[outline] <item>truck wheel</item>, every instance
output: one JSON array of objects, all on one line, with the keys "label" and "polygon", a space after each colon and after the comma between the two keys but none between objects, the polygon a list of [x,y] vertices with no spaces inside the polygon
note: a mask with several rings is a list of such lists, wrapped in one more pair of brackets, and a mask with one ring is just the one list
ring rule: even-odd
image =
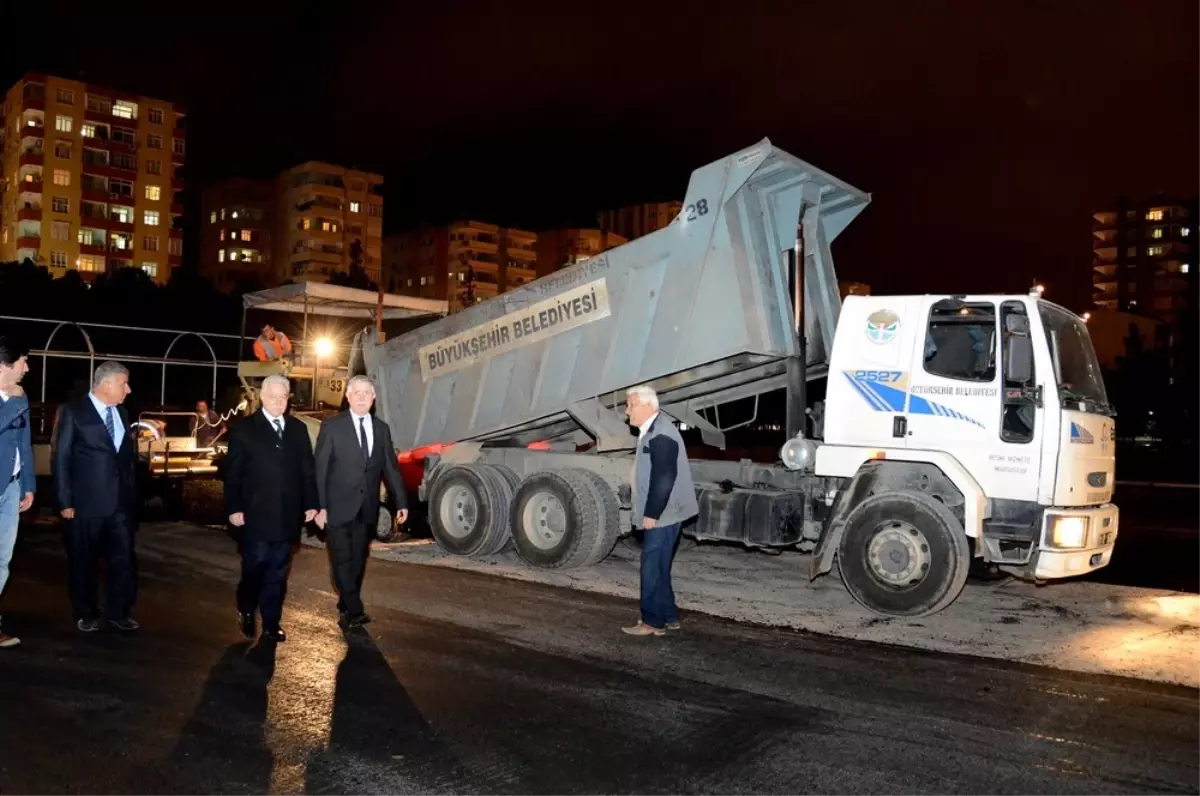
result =
[{"label": "truck wheel", "polygon": [[595,538],[594,544],[581,566],[591,566],[605,559],[613,550],[620,532],[620,508],[615,492],[599,474],[585,470],[579,470],[588,483],[599,510],[599,532]]},{"label": "truck wheel", "polygon": [[398,530],[394,522],[392,513],[387,508],[381,507],[377,517],[377,523],[375,531],[375,537],[378,541],[385,542],[391,542],[398,535]]},{"label": "truck wheel", "polygon": [[870,497],[853,510],[847,519],[838,551],[838,565],[846,588],[858,602],[877,613],[893,616],[922,616],[938,612],[955,600],[965,584],[970,564],[969,545],[960,523],[943,504],[927,496],[914,493],[886,493]]},{"label": "truck wheel", "polygon": [[508,509],[512,491],[505,479],[492,468],[485,465],[454,465],[443,471],[434,484],[429,501],[431,533],[439,547],[451,554],[466,556],[484,556],[496,554],[508,544]]},{"label": "truck wheel", "polygon": [[617,522],[586,471],[572,468],[560,471],[535,473],[525,478],[517,489],[510,512],[514,544],[521,558],[532,565],[550,568],[573,568],[593,563],[612,549],[606,539]]}]

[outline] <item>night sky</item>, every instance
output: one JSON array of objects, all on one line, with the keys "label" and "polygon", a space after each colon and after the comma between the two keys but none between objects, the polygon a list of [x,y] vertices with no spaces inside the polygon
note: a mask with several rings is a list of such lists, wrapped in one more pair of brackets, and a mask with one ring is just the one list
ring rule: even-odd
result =
[{"label": "night sky", "polygon": [[[440,3],[444,10],[332,10],[349,4],[293,2],[281,13],[250,3],[156,4],[66,3],[3,3],[0,77],[6,86],[26,70],[45,71],[185,102],[189,105],[189,184],[217,177],[267,175],[310,158],[381,171],[385,176],[388,231],[465,216],[535,229],[564,224],[594,224],[595,211],[612,205],[682,197],[690,170],[764,138],[873,194],[874,202],[833,248],[841,278],[869,281],[875,292],[1024,291],[1035,276],[1048,284],[1051,298],[1084,310],[1090,299],[1090,213],[1112,205],[1117,197],[1198,191],[1199,5],[1193,0],[1035,2],[948,0],[813,3],[596,3],[588,14],[551,2]],[[169,17],[171,8],[204,9],[176,22]],[[47,19],[50,6],[71,28]]]}]

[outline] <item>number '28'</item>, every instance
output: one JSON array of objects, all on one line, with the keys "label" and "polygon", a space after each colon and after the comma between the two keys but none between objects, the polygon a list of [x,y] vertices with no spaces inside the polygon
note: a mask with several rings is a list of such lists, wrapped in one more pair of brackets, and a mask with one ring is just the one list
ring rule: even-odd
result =
[{"label": "number '28'", "polygon": [[692,205],[687,205],[685,209],[687,221],[695,221],[699,217],[707,214],[709,210],[707,199],[701,199]]}]

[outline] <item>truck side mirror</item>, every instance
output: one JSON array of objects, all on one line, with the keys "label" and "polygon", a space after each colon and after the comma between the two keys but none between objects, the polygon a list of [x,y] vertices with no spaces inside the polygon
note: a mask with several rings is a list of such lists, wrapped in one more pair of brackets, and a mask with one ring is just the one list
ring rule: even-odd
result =
[{"label": "truck side mirror", "polygon": [[1005,341],[1004,378],[1006,383],[1025,385],[1033,379],[1033,349],[1029,334],[1028,318],[1014,313],[1005,317]]}]

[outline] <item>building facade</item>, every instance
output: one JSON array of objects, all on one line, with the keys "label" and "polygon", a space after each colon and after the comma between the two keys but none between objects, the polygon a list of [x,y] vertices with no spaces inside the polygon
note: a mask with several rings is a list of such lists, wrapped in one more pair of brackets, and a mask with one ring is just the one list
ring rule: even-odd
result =
[{"label": "building facade", "polygon": [[211,281],[220,291],[231,292],[240,283],[259,283],[265,287],[277,284],[274,260],[275,213],[277,204],[275,182],[243,179],[231,179],[205,187],[202,195],[200,273]]},{"label": "building facade", "polygon": [[85,279],[126,267],[139,267],[161,284],[183,260],[183,206],[181,197],[186,151],[186,109],[168,101],[135,95],[120,90],[31,72],[8,89],[0,103],[0,183],[0,262],[31,260],[48,268],[56,278],[74,269]]},{"label": "building facade", "polygon": [[336,272],[350,272],[356,266],[362,268],[370,280],[378,285],[382,277],[383,176],[318,162],[308,162],[286,171],[278,178],[276,196],[274,254],[275,282],[327,281]]},{"label": "building facade", "polygon": [[1173,325],[1187,311],[1195,308],[1197,248],[1196,244],[1197,200],[1159,197],[1147,202],[1135,203],[1119,202],[1117,209],[1094,213],[1093,220],[1093,301],[1096,308],[1138,314]]},{"label": "building facade", "polygon": [[628,241],[638,238],[669,225],[679,214],[682,208],[682,202],[678,201],[642,204],[601,212],[598,216],[599,227],[602,231],[616,234]]},{"label": "building facade", "polygon": [[614,232],[608,232],[598,229],[577,229],[573,228],[547,231],[538,234],[537,243],[537,273],[539,277],[595,256],[603,252],[627,242],[626,238]]},{"label": "building facade", "polygon": [[448,300],[453,311],[490,298],[537,278],[537,233],[499,226],[473,220],[463,220],[444,226],[389,236],[384,245],[384,259],[389,291],[400,294]]}]

